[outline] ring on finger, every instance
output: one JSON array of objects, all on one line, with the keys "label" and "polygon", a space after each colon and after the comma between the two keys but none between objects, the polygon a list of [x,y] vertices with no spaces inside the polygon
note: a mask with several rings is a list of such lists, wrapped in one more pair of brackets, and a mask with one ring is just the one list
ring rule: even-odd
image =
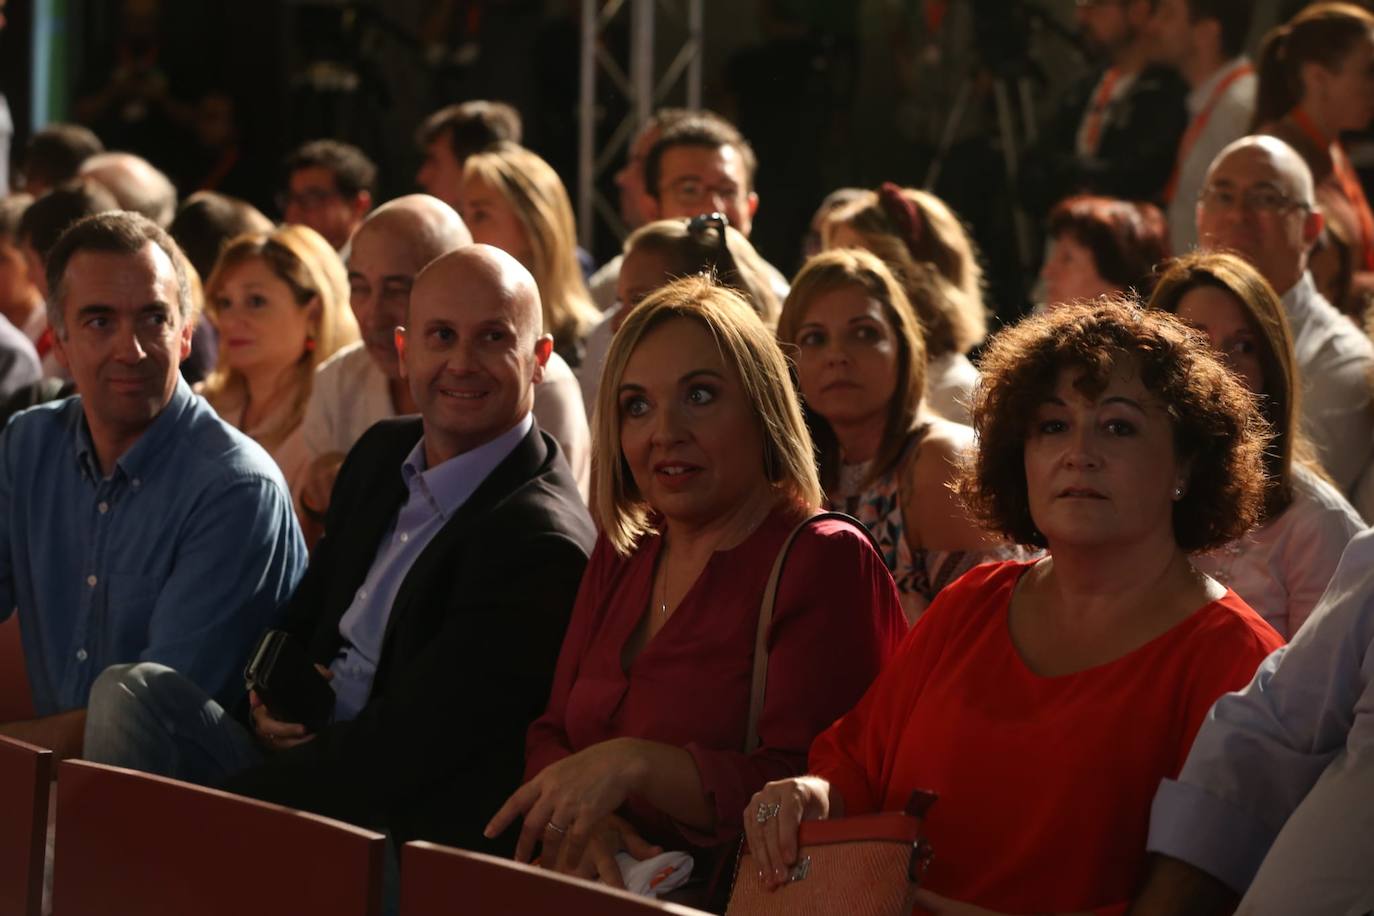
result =
[{"label": "ring on finger", "polygon": [[760,802],[755,813],[755,822],[761,825],[780,814],[781,804],[776,802],[772,803],[764,802]]},{"label": "ring on finger", "polygon": [[546,825],[546,830],[550,830],[560,835],[566,834],[568,828],[556,824],[551,818]]}]

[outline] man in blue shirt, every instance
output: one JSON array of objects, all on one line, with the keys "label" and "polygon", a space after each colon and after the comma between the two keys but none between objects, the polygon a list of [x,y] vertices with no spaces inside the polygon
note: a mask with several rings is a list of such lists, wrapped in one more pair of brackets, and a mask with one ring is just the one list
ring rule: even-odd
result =
[{"label": "man in blue shirt", "polygon": [[17,612],[37,719],[0,725],[0,733],[54,749],[61,755],[79,755],[90,687],[106,666],[142,660],[173,666],[222,702],[233,703],[242,693],[241,664],[253,640],[270,624],[304,572],[306,556],[286,486],[274,462],[257,444],[225,423],[182,381],[177,367],[190,349],[194,307],[180,254],[168,234],[140,215],[114,211],[82,219],[63,234],[48,259],[49,319],[55,333],[55,351],[81,394],[16,415],[0,437],[0,621]]},{"label": "man in blue shirt", "polygon": [[1295,913],[1367,914],[1374,911],[1374,532],[1364,532],[1351,541],[1319,605],[1289,645],[1271,654],[1246,689],[1220,698],[1201,727],[1179,779],[1164,781],[1154,799],[1148,847],[1158,858],[1132,913],[1178,916],[1231,913],[1243,893],[1238,912],[1255,916]]}]

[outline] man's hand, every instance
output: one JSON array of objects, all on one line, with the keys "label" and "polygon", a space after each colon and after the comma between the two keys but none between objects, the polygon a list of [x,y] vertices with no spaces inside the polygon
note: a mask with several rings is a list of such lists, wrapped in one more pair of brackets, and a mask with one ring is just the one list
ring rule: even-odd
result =
[{"label": "man's hand", "polygon": [[[315,737],[315,733],[309,732],[302,724],[285,722],[274,718],[255,691],[250,691],[249,697],[254,728],[259,740],[268,748],[274,750],[283,750],[306,743]],[[333,672],[317,663],[314,668],[328,681],[333,679]]]}]

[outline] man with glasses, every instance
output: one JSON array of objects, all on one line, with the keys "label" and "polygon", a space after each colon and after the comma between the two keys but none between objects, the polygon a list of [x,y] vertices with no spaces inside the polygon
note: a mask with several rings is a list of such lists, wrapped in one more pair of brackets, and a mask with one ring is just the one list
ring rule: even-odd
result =
[{"label": "man with glasses", "polygon": [[1302,382],[1301,426],[1317,449],[1318,458],[1339,487],[1353,497],[1374,451],[1374,415],[1371,411],[1370,380],[1374,362],[1374,348],[1367,337],[1318,292],[1307,266],[1308,253],[1323,229],[1323,217],[1313,206],[1313,180],[1308,166],[1290,146],[1271,136],[1249,136],[1228,145],[1211,165],[1196,205],[1197,232],[1203,249],[1235,251],[1249,261],[1281,296],[1292,331],[1299,375]]},{"label": "man with glasses", "polygon": [[377,169],[373,162],[357,147],[332,140],[316,140],[304,144],[287,157],[284,168],[287,178],[287,190],[279,196],[278,203],[286,223],[305,225],[320,233],[335,249],[341,251],[371,209]]},{"label": "man with glasses", "polygon": [[[716,212],[724,214],[730,225],[747,238],[760,201],[753,189],[757,162],[752,148],[735,127],[723,118],[709,111],[698,111],[667,124],[645,156],[643,167],[644,185],[642,208],[646,220],[685,218]],[[776,269],[764,262],[770,285],[780,301],[787,297],[788,282]]]}]

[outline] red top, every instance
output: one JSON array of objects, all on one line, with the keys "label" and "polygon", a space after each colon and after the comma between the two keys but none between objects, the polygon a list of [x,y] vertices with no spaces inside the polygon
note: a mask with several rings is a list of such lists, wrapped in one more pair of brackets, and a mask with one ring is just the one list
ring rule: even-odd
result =
[{"label": "red top", "polygon": [[765,782],[804,773],[807,750],[815,736],[856,703],[900,643],[907,627],[892,578],[866,536],[848,523],[828,519],[813,524],[795,539],[779,584],[769,638],[769,665],[765,701],[758,725],[760,749],[744,755],[758,609],[777,554],[794,521],[776,512],[739,546],[716,552],[666,623],[625,670],[621,651],[650,605],[650,591],[661,538],[646,537],[630,557],[620,557],[604,538],[598,541],[584,576],[557,666],[547,713],[530,727],[527,738],[527,779],[568,754],[614,737],[631,736],[683,747],[693,755],[704,787],[715,808],[720,829],[716,836],[703,836],[632,800],[628,814],[649,840],[666,846],[709,845],[739,832],[743,807]]},{"label": "red top", "polygon": [[809,767],[840,792],[849,814],[903,809],[912,791],[924,787],[940,795],[924,822],[934,855],[925,885],[940,894],[999,912],[1079,911],[1124,903],[1138,887],[1143,873],[1150,807],[1160,779],[1177,776],[1204,716],[1219,695],[1242,687],[1282,639],[1232,591],[1141,647],[1112,662],[1062,677],[1041,677],[1029,671],[1009,636],[1008,613],[1013,587],[1031,563],[1011,562],[979,566],[940,593],[859,705],[815,741]]}]

